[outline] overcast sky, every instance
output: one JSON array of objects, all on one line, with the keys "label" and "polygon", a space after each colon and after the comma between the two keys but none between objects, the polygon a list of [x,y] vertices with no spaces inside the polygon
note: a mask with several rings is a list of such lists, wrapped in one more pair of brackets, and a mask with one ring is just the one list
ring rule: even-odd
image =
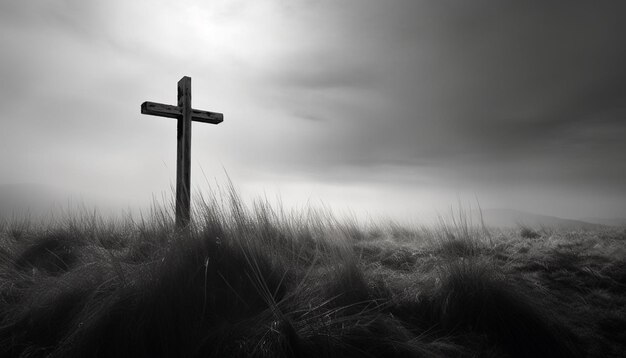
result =
[{"label": "overcast sky", "polygon": [[176,105],[176,83],[183,75],[191,76],[193,108],[225,113],[221,125],[192,124],[192,186],[225,181],[224,168],[245,196],[280,194],[288,205],[322,201],[336,209],[404,217],[447,208],[458,200],[479,201],[483,207],[512,208],[570,218],[626,217],[626,1],[490,1],[262,0],[174,1],[0,0],[0,184],[24,182],[49,185],[76,193],[136,204],[169,191],[175,180],[176,124],[172,119],[140,115],[140,104],[146,100]]}]

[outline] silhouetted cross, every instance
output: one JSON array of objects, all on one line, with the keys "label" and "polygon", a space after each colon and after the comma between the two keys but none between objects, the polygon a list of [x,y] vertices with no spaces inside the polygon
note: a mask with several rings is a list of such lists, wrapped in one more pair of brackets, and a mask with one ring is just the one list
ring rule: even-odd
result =
[{"label": "silhouetted cross", "polygon": [[176,189],[176,223],[177,227],[186,227],[190,219],[190,190],[191,120],[195,121],[213,124],[220,124],[223,120],[223,114],[192,109],[191,102],[191,77],[184,76],[178,83],[178,105],[174,106],[151,102],[144,102],[141,106],[141,113],[151,115],[173,118],[177,118],[177,166]]}]

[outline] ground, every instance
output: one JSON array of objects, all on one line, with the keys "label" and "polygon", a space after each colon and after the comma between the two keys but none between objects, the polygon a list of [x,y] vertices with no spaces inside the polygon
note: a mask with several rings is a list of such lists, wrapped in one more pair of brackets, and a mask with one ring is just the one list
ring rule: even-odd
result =
[{"label": "ground", "polygon": [[232,192],[229,201],[207,200],[196,208],[194,225],[186,230],[176,229],[166,209],[156,209],[141,219],[106,220],[96,215],[78,214],[44,225],[16,219],[5,221],[0,229],[0,355],[8,357],[103,357],[308,356],[505,357],[621,357],[626,348],[626,229],[569,232],[529,228],[502,230],[471,224],[463,216],[428,227],[404,227],[393,222],[360,224],[354,220],[339,220],[324,211],[286,212],[261,202],[247,209]]}]

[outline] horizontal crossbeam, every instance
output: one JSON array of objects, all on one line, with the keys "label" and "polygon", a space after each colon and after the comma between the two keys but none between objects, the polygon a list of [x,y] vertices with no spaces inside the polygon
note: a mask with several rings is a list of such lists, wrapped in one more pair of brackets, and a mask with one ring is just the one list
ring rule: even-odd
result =
[{"label": "horizontal crossbeam", "polygon": [[[141,113],[144,114],[173,118],[182,118],[183,115],[181,107],[146,101],[141,106]],[[223,122],[223,114],[212,112],[192,109],[192,120],[205,123],[216,124]]]}]

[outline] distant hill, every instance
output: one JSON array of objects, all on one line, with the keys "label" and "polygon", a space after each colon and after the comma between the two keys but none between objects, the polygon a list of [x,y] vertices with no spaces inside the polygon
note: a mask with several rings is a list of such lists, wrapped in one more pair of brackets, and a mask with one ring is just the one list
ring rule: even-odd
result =
[{"label": "distant hill", "polygon": [[[521,226],[528,226],[534,228],[549,228],[569,230],[596,230],[605,228],[605,225],[597,222],[590,222],[579,220],[565,219],[553,216],[536,214],[510,209],[487,209],[482,211],[484,221],[487,226],[507,228],[515,228]],[[473,217],[474,222],[478,222],[479,216],[479,212],[474,212]]]},{"label": "distant hill", "polygon": [[626,227],[626,218],[585,218],[581,220],[583,220],[587,222],[604,225],[608,226],[619,227]]}]

